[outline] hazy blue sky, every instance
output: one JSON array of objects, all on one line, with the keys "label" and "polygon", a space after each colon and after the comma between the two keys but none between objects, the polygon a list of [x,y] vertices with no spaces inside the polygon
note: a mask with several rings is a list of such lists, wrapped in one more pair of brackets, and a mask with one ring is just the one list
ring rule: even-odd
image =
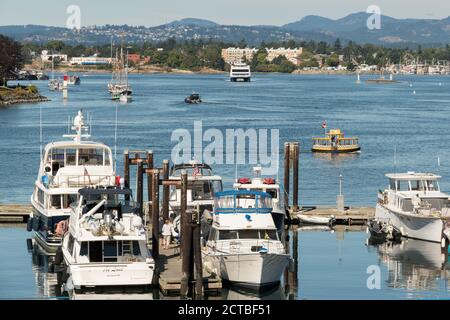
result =
[{"label": "hazy blue sky", "polygon": [[83,26],[97,24],[121,24],[155,26],[177,19],[188,17],[202,18],[209,19],[222,24],[239,24],[243,25],[262,24],[280,25],[298,20],[304,16],[312,14],[333,18],[339,18],[351,13],[365,10],[370,5],[378,5],[381,9],[383,14],[399,18],[443,18],[450,15],[450,0],[444,0],[128,0],[124,1],[112,0],[44,0],[30,1],[6,0],[0,0],[0,25],[18,24],[38,24],[58,26],[65,26],[67,18],[66,9],[68,5],[75,4],[80,6],[82,12],[81,21]]}]

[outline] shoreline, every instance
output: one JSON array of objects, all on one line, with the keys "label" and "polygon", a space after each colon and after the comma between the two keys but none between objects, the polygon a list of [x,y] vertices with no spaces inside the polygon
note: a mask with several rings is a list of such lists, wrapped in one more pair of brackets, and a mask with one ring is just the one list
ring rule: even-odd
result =
[{"label": "shoreline", "polygon": [[[151,75],[156,74],[192,75],[226,75],[230,72],[220,70],[208,69],[204,69],[196,71],[192,70],[174,69],[167,69],[163,68],[159,69],[151,68],[146,68],[144,69],[133,69],[129,70],[129,74],[143,75],[147,74]],[[275,74],[308,75],[323,75],[332,76],[339,75],[356,76],[358,72],[355,71],[344,71],[314,70],[296,70],[291,73],[269,72],[264,72],[252,71],[252,74],[265,74],[270,75]],[[58,68],[54,70],[57,73],[65,74],[63,73],[102,74],[112,74],[112,70],[108,70],[85,68],[77,68],[70,67],[66,68]],[[448,74],[435,74],[431,75],[425,74],[396,74],[393,76],[448,76]],[[381,73],[378,71],[368,71],[359,73],[362,76],[377,76]],[[40,69],[38,70],[47,74],[48,75],[52,73],[51,69]],[[27,65],[23,70],[36,70]]]}]

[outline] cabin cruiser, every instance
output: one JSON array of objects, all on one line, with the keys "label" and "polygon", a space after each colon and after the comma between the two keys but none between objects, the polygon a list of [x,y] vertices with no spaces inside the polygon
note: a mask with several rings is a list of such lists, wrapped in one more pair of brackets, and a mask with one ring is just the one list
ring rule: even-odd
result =
[{"label": "cabin cruiser", "polygon": [[85,287],[148,286],[152,284],[155,263],[147,248],[147,236],[142,217],[139,212],[139,205],[132,198],[132,190],[121,187],[111,187],[107,188],[86,188],[79,190],[79,198],[77,203],[73,205],[67,231],[63,237],[62,252],[69,278],[66,283],[66,287],[72,287],[76,290],[81,290]]},{"label": "cabin cruiser", "polygon": [[260,289],[278,285],[282,275],[290,260],[290,256],[286,252],[283,244],[280,240],[272,216],[272,200],[269,194],[257,191],[234,190],[216,193],[212,226],[206,246],[203,250],[203,259],[206,270],[213,274],[219,275],[224,280],[240,286]]},{"label": "cabin cruiser", "polygon": [[189,96],[185,98],[185,103],[192,104],[197,104],[202,103],[202,100],[199,94],[198,93],[194,93]]},{"label": "cabin cruiser", "polygon": [[88,132],[89,126],[85,125],[83,113],[79,111],[73,122],[72,129],[76,134],[62,136],[71,140],[52,142],[45,147],[41,161],[37,178],[31,200],[33,211],[30,215],[27,226],[28,231],[35,231],[37,240],[43,248],[50,252],[54,252],[61,244],[62,234],[57,232],[56,227],[60,221],[68,219],[70,215],[70,205],[76,201],[79,189],[88,186],[112,186],[117,184],[113,163],[112,153],[110,148],[102,143],[87,141],[90,136]]},{"label": "cabin cruiser", "polygon": [[253,167],[254,175],[252,179],[248,178],[239,178],[234,185],[234,189],[239,190],[249,190],[259,191],[267,193],[271,196],[272,200],[272,210],[271,214],[280,238],[284,230],[284,226],[286,217],[286,212],[284,206],[284,198],[280,188],[279,183],[275,179],[271,178],[262,178],[262,167]]},{"label": "cabin cruiser", "polygon": [[244,63],[236,63],[232,65],[231,64],[230,75],[230,81],[233,82],[239,82],[237,81],[244,82],[250,82],[251,80],[251,73],[250,66]]},{"label": "cabin cruiser", "polygon": [[359,144],[359,139],[355,137],[345,137],[344,132],[339,129],[334,129],[326,133],[325,137],[317,137],[313,138],[313,143],[312,152],[333,153],[349,153],[358,152],[362,149]]},{"label": "cabin cruiser", "polygon": [[450,221],[450,204],[449,195],[440,191],[439,182],[440,176],[429,173],[423,173],[407,172],[409,173],[389,174],[385,175],[389,180],[389,187],[385,190],[379,192],[375,215],[375,219],[389,223],[405,237],[441,243],[445,246],[447,229]]},{"label": "cabin cruiser", "polygon": [[[210,213],[213,211],[214,201],[214,193],[223,191],[222,180],[220,176],[214,174],[211,167],[206,164],[200,164],[195,161],[190,162],[192,163],[174,165],[171,169],[169,180],[181,180],[181,175],[182,171],[186,171],[188,175],[187,202],[187,210],[199,209],[201,215],[206,212]],[[174,226],[179,230],[181,203],[181,190],[172,185],[170,188],[169,207],[170,214],[174,219]]]}]

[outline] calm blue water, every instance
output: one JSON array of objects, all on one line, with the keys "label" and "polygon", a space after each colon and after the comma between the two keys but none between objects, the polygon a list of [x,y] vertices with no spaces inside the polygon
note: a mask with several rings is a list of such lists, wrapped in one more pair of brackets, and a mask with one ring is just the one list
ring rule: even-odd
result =
[{"label": "calm blue water", "polygon": [[[296,299],[450,299],[448,280],[450,276],[448,269],[448,256],[445,249],[441,251],[440,245],[416,240],[407,240],[398,244],[366,245],[367,235],[361,231],[349,231],[339,227],[334,233],[323,231],[300,230],[298,238],[298,288],[292,291]],[[45,256],[36,245],[33,250],[27,251],[26,239],[30,236],[23,226],[0,226],[0,299],[65,299],[58,288],[57,275],[51,271],[51,267],[54,257]],[[234,288],[224,289],[220,297],[209,297],[209,299],[230,299],[234,300],[263,299],[277,300],[289,298],[283,286],[257,295]],[[136,299],[154,299],[152,293],[136,295],[81,295],[81,299],[93,298]],[[368,274],[368,267],[376,268],[379,272],[379,278],[370,284],[380,285],[368,290],[367,282],[373,271]],[[165,299],[161,294],[158,298]]]},{"label": "calm blue water", "polygon": [[[131,75],[131,82],[135,92],[133,103],[118,106],[118,172],[122,173],[122,153],[124,149],[154,150],[157,163],[169,157],[175,144],[170,139],[174,129],[187,129],[193,133],[194,120],[202,120],[204,129],[216,128],[225,133],[225,129],[280,129],[280,152],[285,141],[300,141],[302,150],[300,168],[300,200],[302,204],[334,204],[339,185],[338,176],[343,174],[346,203],[356,205],[375,205],[377,190],[385,186],[384,174],[393,171],[432,171],[442,173],[441,189],[450,192],[450,150],[446,147],[450,134],[450,77],[398,77],[404,83],[389,85],[356,85],[353,76],[256,75],[252,84],[236,84],[228,82],[225,75]],[[440,247],[411,241],[395,246],[367,246],[365,232],[326,232],[300,231],[299,236],[299,285],[295,293],[298,299],[360,299],[449,298],[447,280],[447,253],[442,254]],[[82,75],[82,86],[70,88],[69,101],[63,104],[61,93],[48,92],[45,82],[36,83],[52,101],[40,104],[12,106],[0,109],[0,203],[28,203],[39,164],[39,115],[42,110],[44,143],[59,140],[67,130],[67,119],[81,107],[90,113],[94,120],[93,135],[95,139],[114,147],[116,104],[108,99],[106,88],[110,75]],[[26,240],[29,235],[23,226],[0,227],[0,298],[26,298],[31,299],[60,296],[55,288],[57,275],[47,272],[48,258],[37,253],[27,252]],[[309,153],[312,137],[323,134],[322,121],[326,119],[330,127],[343,128],[348,136],[359,136],[362,146],[362,154],[334,157]],[[260,296],[250,296],[237,291],[225,290],[222,298],[245,299],[252,298],[285,299],[284,288]],[[216,165],[214,170],[225,179],[225,187],[231,187],[235,174],[235,165]],[[380,289],[368,290],[367,285],[367,267],[378,266]],[[205,103],[195,106],[184,105],[183,98],[193,91],[201,92]],[[249,176],[252,164],[238,167],[239,176]],[[397,148],[397,161],[394,167],[394,152]]]},{"label": "calm blue water", "polygon": [[[442,189],[450,191],[450,150],[445,143],[450,137],[450,124],[447,120],[450,116],[450,77],[398,77],[404,83],[388,85],[356,85],[354,76],[256,75],[254,81],[248,84],[229,83],[224,75],[131,75],[131,82],[135,92],[133,104],[118,106],[118,172],[122,172],[122,149],[153,149],[158,162],[170,157],[175,142],[171,142],[171,135],[174,129],[187,129],[193,134],[194,120],[203,120],[203,129],[218,128],[224,135],[226,129],[280,129],[280,150],[285,141],[300,141],[302,150],[300,168],[300,199],[303,204],[334,204],[339,184],[339,174],[343,174],[346,203],[372,206],[376,200],[376,191],[386,185],[384,174],[394,170],[394,151],[397,147],[397,171],[439,171],[443,176]],[[63,104],[62,94],[48,91],[45,82],[35,82],[52,101],[47,103],[15,106],[0,109],[0,164],[0,203],[28,203],[39,164],[39,113],[42,106],[44,144],[58,139],[67,131],[67,119],[82,107],[94,117],[93,138],[114,147],[115,103],[109,100],[106,88],[110,75],[82,75],[82,86],[70,88],[69,101]],[[320,126],[327,119],[329,127],[342,128],[350,136],[358,136],[362,145],[362,154],[334,157],[309,153],[312,137],[324,134]],[[214,170],[224,177],[228,188],[232,184],[235,174],[235,165],[215,165]],[[188,106],[182,100],[194,90],[201,93],[205,101],[203,105]],[[238,166],[239,176],[250,176],[253,165]],[[442,165],[438,169],[438,156]]]}]

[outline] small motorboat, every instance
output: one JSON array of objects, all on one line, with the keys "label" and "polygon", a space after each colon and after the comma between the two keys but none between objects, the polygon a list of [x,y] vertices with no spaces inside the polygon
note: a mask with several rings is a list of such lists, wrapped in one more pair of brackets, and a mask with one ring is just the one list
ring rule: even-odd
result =
[{"label": "small motorboat", "polygon": [[324,217],[322,216],[312,215],[300,214],[296,216],[301,224],[318,225],[325,225],[332,226],[336,221],[335,217],[333,216]]},{"label": "small motorboat", "polygon": [[74,75],[70,77],[69,76],[68,83],[70,85],[80,85],[81,83],[81,78],[79,76],[75,75]]},{"label": "small motorboat", "polygon": [[185,103],[192,104],[197,104],[202,103],[202,100],[199,94],[195,93],[194,93],[189,96],[185,98]]},{"label": "small motorboat", "polygon": [[386,221],[383,221],[378,219],[374,219],[367,222],[368,230],[372,238],[379,240],[387,241],[396,241],[401,239],[401,232],[391,224]]}]

